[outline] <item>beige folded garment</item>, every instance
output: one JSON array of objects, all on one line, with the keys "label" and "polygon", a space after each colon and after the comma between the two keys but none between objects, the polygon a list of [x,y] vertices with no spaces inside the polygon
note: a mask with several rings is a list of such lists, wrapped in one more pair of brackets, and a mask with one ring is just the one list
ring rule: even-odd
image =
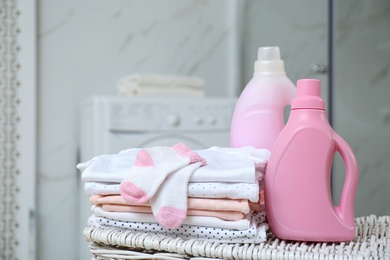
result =
[{"label": "beige folded garment", "polygon": [[165,87],[157,86],[142,86],[142,87],[135,85],[122,85],[118,87],[118,94],[121,96],[166,96],[173,97],[177,96],[184,97],[203,97],[204,93],[203,89],[198,89],[190,87],[174,86],[163,86]]},{"label": "beige folded garment", "polygon": [[199,88],[203,89],[204,85],[204,81],[198,77],[188,76],[171,75],[159,74],[134,74],[126,76],[119,79],[117,83],[118,86],[122,85],[126,85],[151,86],[185,86],[195,88]]},{"label": "beige folded garment", "polygon": [[160,95],[197,96],[204,96],[204,81],[201,79],[196,77],[172,75],[156,74],[133,74],[131,75],[125,76],[119,79],[117,83],[117,87],[119,95],[125,96],[150,95]]},{"label": "beige folded garment", "polygon": [[[188,209],[214,210],[215,211],[237,211],[241,212],[245,214],[249,213],[250,209],[249,201],[245,199],[227,199],[221,198],[223,199],[195,198],[187,198],[187,205]],[[122,197],[119,195],[109,195],[105,196],[99,195],[92,195],[90,198],[90,202],[95,205],[100,204],[110,204],[131,205],[135,205],[128,202]],[[143,205],[137,205],[140,206],[150,206],[150,204],[145,204]]]}]

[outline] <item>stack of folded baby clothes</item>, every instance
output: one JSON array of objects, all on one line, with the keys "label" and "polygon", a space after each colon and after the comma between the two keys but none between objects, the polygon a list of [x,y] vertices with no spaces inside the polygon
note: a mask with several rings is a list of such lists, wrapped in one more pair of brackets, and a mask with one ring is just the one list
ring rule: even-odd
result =
[{"label": "stack of folded baby clothes", "polygon": [[262,196],[264,170],[270,154],[268,150],[258,149],[252,147],[234,148],[213,147],[202,150],[191,150],[181,142],[171,147],[161,146],[142,149],[135,148],[122,151],[117,154],[96,156],[87,162],[78,164],[77,168],[82,171],[82,179],[85,183],[85,191],[92,204],[92,214],[89,219],[88,225],[109,229],[129,230],[138,233],[147,233],[160,236],[202,240],[213,242],[242,243],[259,243],[265,240],[268,227],[265,221],[265,212]]}]

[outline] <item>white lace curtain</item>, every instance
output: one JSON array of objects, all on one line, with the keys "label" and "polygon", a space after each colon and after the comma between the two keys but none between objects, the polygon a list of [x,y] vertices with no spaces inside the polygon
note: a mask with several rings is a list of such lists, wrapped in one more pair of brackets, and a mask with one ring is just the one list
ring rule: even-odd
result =
[{"label": "white lace curtain", "polygon": [[[35,76],[35,67],[30,66],[35,63],[33,55],[26,59],[28,53],[32,51],[29,46],[23,53],[20,49],[32,43],[26,40],[26,34],[31,33],[27,20],[32,18],[30,13],[26,9],[25,0],[0,0],[0,259],[8,260],[13,259],[31,259],[30,256],[35,256],[34,242],[32,239],[35,226],[31,226],[35,207],[31,207],[31,203],[34,192],[30,193],[35,189],[24,187],[34,187],[34,183],[30,181],[35,179],[35,154],[28,154],[35,149],[35,137],[24,133],[35,132],[35,121],[30,121],[29,117],[35,115],[35,96],[28,93],[32,89],[35,93],[35,82],[30,82]],[[30,95],[34,102],[26,102],[26,95]],[[24,6],[20,8],[21,1]],[[35,9],[30,10],[35,13]],[[28,172],[24,169],[30,169]]]},{"label": "white lace curtain", "polygon": [[0,56],[1,60],[0,69],[1,73],[0,84],[0,121],[1,125],[0,140],[0,158],[1,162],[0,175],[0,259],[13,259],[18,241],[15,235],[19,225],[16,216],[19,207],[16,203],[16,197],[19,189],[17,185],[17,179],[19,174],[18,165],[18,159],[17,142],[19,137],[18,128],[18,102],[18,89],[20,84],[18,81],[18,69],[20,66],[18,63],[18,28],[17,19],[18,13],[16,1],[2,0],[0,8],[1,23],[0,26]]}]

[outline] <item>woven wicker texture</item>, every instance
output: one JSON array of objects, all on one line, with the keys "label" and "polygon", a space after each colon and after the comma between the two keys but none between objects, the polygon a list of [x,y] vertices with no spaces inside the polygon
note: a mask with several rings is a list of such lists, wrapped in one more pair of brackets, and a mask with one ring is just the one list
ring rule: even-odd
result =
[{"label": "woven wicker texture", "polygon": [[390,240],[389,236],[390,232],[390,216],[377,217],[372,215],[367,217],[356,218],[356,235],[353,241],[346,243],[325,243],[303,242],[286,241],[275,238],[270,232],[267,241],[260,244],[230,244],[205,242],[193,240],[185,240],[177,238],[164,238],[148,234],[135,233],[128,231],[122,231],[115,229],[105,229],[93,227],[89,227],[85,228],[84,233],[85,238],[90,242],[92,259],[241,259],[245,260],[256,259],[381,259],[390,260]]}]

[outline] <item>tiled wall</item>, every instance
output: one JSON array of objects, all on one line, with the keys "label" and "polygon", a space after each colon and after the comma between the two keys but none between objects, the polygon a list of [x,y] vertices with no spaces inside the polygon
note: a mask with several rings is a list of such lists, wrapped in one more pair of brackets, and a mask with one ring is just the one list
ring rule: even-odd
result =
[{"label": "tiled wall", "polygon": [[[348,141],[356,154],[360,170],[360,181],[356,201],[356,215],[360,216],[372,214],[381,215],[390,215],[390,95],[390,2],[386,0],[370,1],[335,1],[335,46],[334,65],[334,126],[338,133]],[[336,189],[340,191],[344,176],[338,175]],[[338,172],[343,172],[343,165],[338,161],[336,168]]]},{"label": "tiled wall", "polygon": [[[77,237],[80,231],[75,222],[77,218],[77,197],[79,177],[75,168],[77,162],[78,116],[78,103],[81,98],[96,94],[116,94],[115,81],[119,77],[132,72],[159,72],[200,76],[206,80],[206,95],[231,95],[251,78],[258,46],[279,45],[285,62],[287,74],[293,82],[300,78],[314,77],[320,79],[323,85],[323,97],[327,99],[327,75],[313,72],[312,64],[327,64],[327,10],[326,1],[301,0],[297,1],[270,0],[248,0],[244,2],[241,22],[244,30],[237,34],[236,1],[214,0],[193,0],[189,1],[171,0],[160,1],[156,0],[119,0],[115,1],[93,0],[77,1],[39,0],[39,145],[38,200],[39,206],[38,259],[77,259]],[[352,1],[336,1],[336,36],[334,100],[335,129],[349,142],[356,153],[361,168],[361,179],[357,199],[357,215],[378,214],[390,214],[389,202],[390,166],[390,71],[390,26],[389,5],[387,0],[361,1],[357,4]],[[238,60],[236,49],[242,41],[242,60]],[[241,84],[236,83],[242,73]],[[336,180],[339,187],[342,180]]]},{"label": "tiled wall", "polygon": [[291,1],[275,0],[271,1],[267,0],[248,0],[246,1],[244,20],[245,18],[243,37],[244,35],[243,54],[244,63],[243,70],[243,81],[242,85],[249,81],[253,74],[253,64],[257,57],[257,48],[261,46],[271,46],[275,45],[280,47],[282,59],[284,60],[286,72],[290,79],[295,83],[298,79],[315,77],[321,80],[323,87],[323,94],[326,95],[327,79],[326,74],[317,74],[312,69],[312,64],[326,64],[327,60],[327,5],[326,1],[315,1],[305,0]]},{"label": "tiled wall", "polygon": [[206,95],[232,96],[236,90],[237,82],[235,21],[235,1],[215,0],[211,1],[201,0],[182,1],[178,0],[147,0],[143,1],[127,0],[106,1],[101,0],[68,1],[54,0],[40,0],[39,5],[39,132],[38,204],[39,209],[38,238],[38,260],[63,259],[77,259],[78,238],[81,234],[77,224],[77,197],[79,176],[76,170],[78,137],[78,103],[80,99],[95,94],[116,95],[116,81],[119,77],[132,73],[161,73],[200,76],[205,80]]}]

